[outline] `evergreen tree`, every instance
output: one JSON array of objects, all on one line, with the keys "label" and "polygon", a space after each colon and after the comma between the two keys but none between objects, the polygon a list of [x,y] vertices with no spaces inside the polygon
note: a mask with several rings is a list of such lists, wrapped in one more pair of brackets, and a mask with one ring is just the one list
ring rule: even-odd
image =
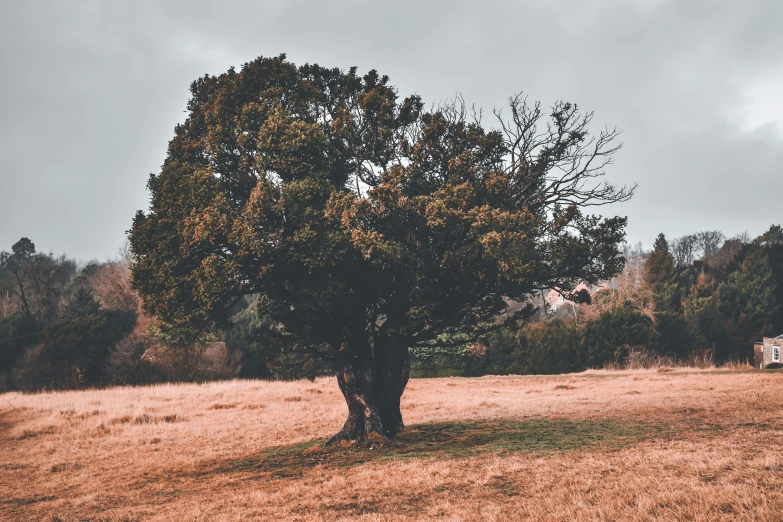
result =
[{"label": "evergreen tree", "polygon": [[759,244],[750,244],[747,249],[744,258],[736,271],[730,274],[727,282],[721,284],[718,290],[720,301],[720,311],[731,340],[731,346],[723,356],[729,358],[748,359],[752,356],[752,344],[763,336],[773,334],[776,321],[780,312],[780,306],[775,296],[777,283],[765,248]]},{"label": "evergreen tree", "polygon": [[584,351],[581,342],[581,333],[574,322],[566,322],[560,319],[552,319],[543,321],[520,330],[517,336],[516,348],[514,352],[514,367],[521,369],[519,373],[550,374],[569,373],[582,371],[586,368]]},{"label": "evergreen tree", "polygon": [[738,271],[733,274],[732,281],[738,290],[741,300],[742,312],[751,318],[750,323],[753,333],[757,336],[772,333],[772,328],[779,311],[779,304],[775,296],[777,289],[777,282],[769,261],[769,257],[765,249],[756,245],[751,245]]},{"label": "evergreen tree", "polygon": [[692,351],[695,340],[682,314],[681,298],[678,283],[678,273],[665,236],[662,232],[655,240],[653,251],[646,260],[643,272],[643,284],[654,303],[656,322],[657,339],[654,345],[656,351],[664,355],[682,357],[687,357]]},{"label": "evergreen tree", "polygon": [[18,358],[26,348],[32,346],[38,342],[42,326],[41,321],[34,317],[29,316],[19,310],[6,317],[0,318],[0,374],[5,373],[10,371]]},{"label": "evergreen tree", "polygon": [[669,250],[668,243],[663,233],[659,233],[655,241],[653,250],[646,260],[643,272],[643,280],[653,299],[656,312],[663,313],[679,311],[680,306],[679,295],[677,283],[677,272],[674,260]]},{"label": "evergreen tree", "polygon": [[588,322],[585,326],[582,342],[586,359],[587,366],[593,368],[601,368],[604,362],[617,361],[627,355],[628,348],[649,346],[655,339],[656,335],[654,327],[649,318],[637,312],[629,306],[623,306],[616,309],[605,311],[597,318]]},{"label": "evergreen tree", "polygon": [[775,334],[783,334],[783,228],[779,225],[772,225],[767,231],[756,239],[756,242],[764,246],[769,257],[769,263],[775,278],[776,284],[775,297],[778,307],[777,315],[772,320]]},{"label": "evergreen tree", "polygon": [[[716,289],[717,285],[709,266],[705,264],[699,268],[701,273],[695,277],[690,273],[691,284],[689,290],[685,293],[682,300],[683,314],[694,336],[695,347],[707,350],[712,350],[713,356],[719,360],[725,359],[731,345],[719,308],[720,302]],[[681,281],[686,280],[681,273]],[[682,288],[689,285],[681,285]]]},{"label": "evergreen tree", "polygon": [[130,312],[103,309],[89,290],[81,288],[77,291],[73,300],[66,308],[62,317],[45,326],[41,337],[47,362],[52,365],[53,371],[50,377],[58,385],[74,385],[79,387],[100,384],[104,376],[104,365],[110,349],[133,330],[136,323],[136,315]]}]

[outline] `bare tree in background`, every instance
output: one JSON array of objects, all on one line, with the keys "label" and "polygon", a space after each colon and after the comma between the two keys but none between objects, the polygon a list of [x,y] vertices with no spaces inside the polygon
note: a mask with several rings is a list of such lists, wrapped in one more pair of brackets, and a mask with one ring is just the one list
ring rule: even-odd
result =
[{"label": "bare tree in background", "polygon": [[671,244],[671,253],[678,268],[682,268],[690,265],[698,258],[699,248],[699,242],[696,234],[689,234],[673,240]]},{"label": "bare tree in background", "polygon": [[706,259],[719,250],[726,239],[724,235],[721,231],[716,230],[714,231],[703,231],[696,234],[698,247],[701,254],[701,259]]},{"label": "bare tree in background", "polygon": [[648,288],[642,285],[644,265],[649,253],[643,249],[641,242],[631,245],[626,243],[623,248],[623,255],[626,261],[622,272],[603,285],[594,295],[591,305],[581,305],[580,315],[584,320],[588,321],[598,318],[604,311],[616,310],[629,304],[640,313],[649,318],[654,325],[656,321],[654,302]]},{"label": "bare tree in background", "polygon": [[726,240],[725,236],[721,231],[716,230],[712,231],[703,231],[693,234],[683,236],[672,241],[670,245],[670,251],[678,268],[689,266],[695,261],[699,259],[709,261],[721,248]]},{"label": "bare tree in background", "polygon": [[747,231],[744,231],[730,238],[730,240],[737,241],[743,244],[747,244],[752,243],[753,239]]},{"label": "bare tree in background", "polygon": [[97,301],[107,309],[117,309],[138,314],[140,310],[140,301],[137,293],[132,289],[130,281],[130,268],[124,260],[109,262],[98,265],[90,278],[90,286]]}]

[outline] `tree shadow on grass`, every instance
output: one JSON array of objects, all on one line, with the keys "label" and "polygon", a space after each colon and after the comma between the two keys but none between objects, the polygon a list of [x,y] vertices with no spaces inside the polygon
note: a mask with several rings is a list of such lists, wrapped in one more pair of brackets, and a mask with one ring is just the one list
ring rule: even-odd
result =
[{"label": "tree shadow on grass", "polygon": [[255,472],[279,478],[300,476],[305,470],[316,467],[331,468],[344,468],[371,462],[432,458],[439,459],[465,458],[485,453],[524,453],[547,454],[589,450],[614,451],[649,438],[663,430],[660,426],[636,422],[609,419],[577,421],[542,419],[525,421],[454,422],[413,425],[407,428],[389,445],[370,447],[343,443],[327,448],[321,448],[326,439],[318,439],[300,443],[269,448],[256,455],[224,463],[218,467],[218,472]]}]

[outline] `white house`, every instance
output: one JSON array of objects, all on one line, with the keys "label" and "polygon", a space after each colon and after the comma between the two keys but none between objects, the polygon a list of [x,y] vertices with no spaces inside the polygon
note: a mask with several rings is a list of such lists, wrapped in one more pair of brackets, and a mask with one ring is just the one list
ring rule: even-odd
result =
[{"label": "white house", "polygon": [[772,364],[779,365],[781,364],[781,353],[783,350],[783,334],[774,338],[767,338],[765,337],[761,343],[755,343],[754,348],[754,361],[756,366],[760,368],[765,368]]}]

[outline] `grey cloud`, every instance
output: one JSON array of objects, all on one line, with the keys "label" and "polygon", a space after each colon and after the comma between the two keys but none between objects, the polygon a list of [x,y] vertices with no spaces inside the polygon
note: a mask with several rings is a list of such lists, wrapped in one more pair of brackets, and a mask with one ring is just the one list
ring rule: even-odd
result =
[{"label": "grey cloud", "polygon": [[205,73],[216,74],[259,56],[286,53],[293,62],[377,69],[390,76],[402,94],[415,92],[434,102],[458,93],[489,110],[520,89],[547,104],[563,97],[595,112],[595,124],[623,127],[625,147],[608,173],[612,182],[641,184],[635,200],[609,210],[629,217],[629,240],[650,242],[659,230],[675,236],[697,230],[720,228],[730,234],[746,230],[756,235],[773,222],[783,221],[778,197],[783,191],[783,158],[780,129],[770,125],[744,133],[744,93],[750,85],[783,68],[782,3],[777,1],[614,0],[510,2],[411,2],[223,1],[112,2],[76,1],[7,2],[0,10],[0,247],[7,248],[21,236],[29,236],[41,248],[86,259],[111,257],[120,245],[135,210],[147,207],[146,177],[161,165],[174,125],[183,119],[189,82]]}]

